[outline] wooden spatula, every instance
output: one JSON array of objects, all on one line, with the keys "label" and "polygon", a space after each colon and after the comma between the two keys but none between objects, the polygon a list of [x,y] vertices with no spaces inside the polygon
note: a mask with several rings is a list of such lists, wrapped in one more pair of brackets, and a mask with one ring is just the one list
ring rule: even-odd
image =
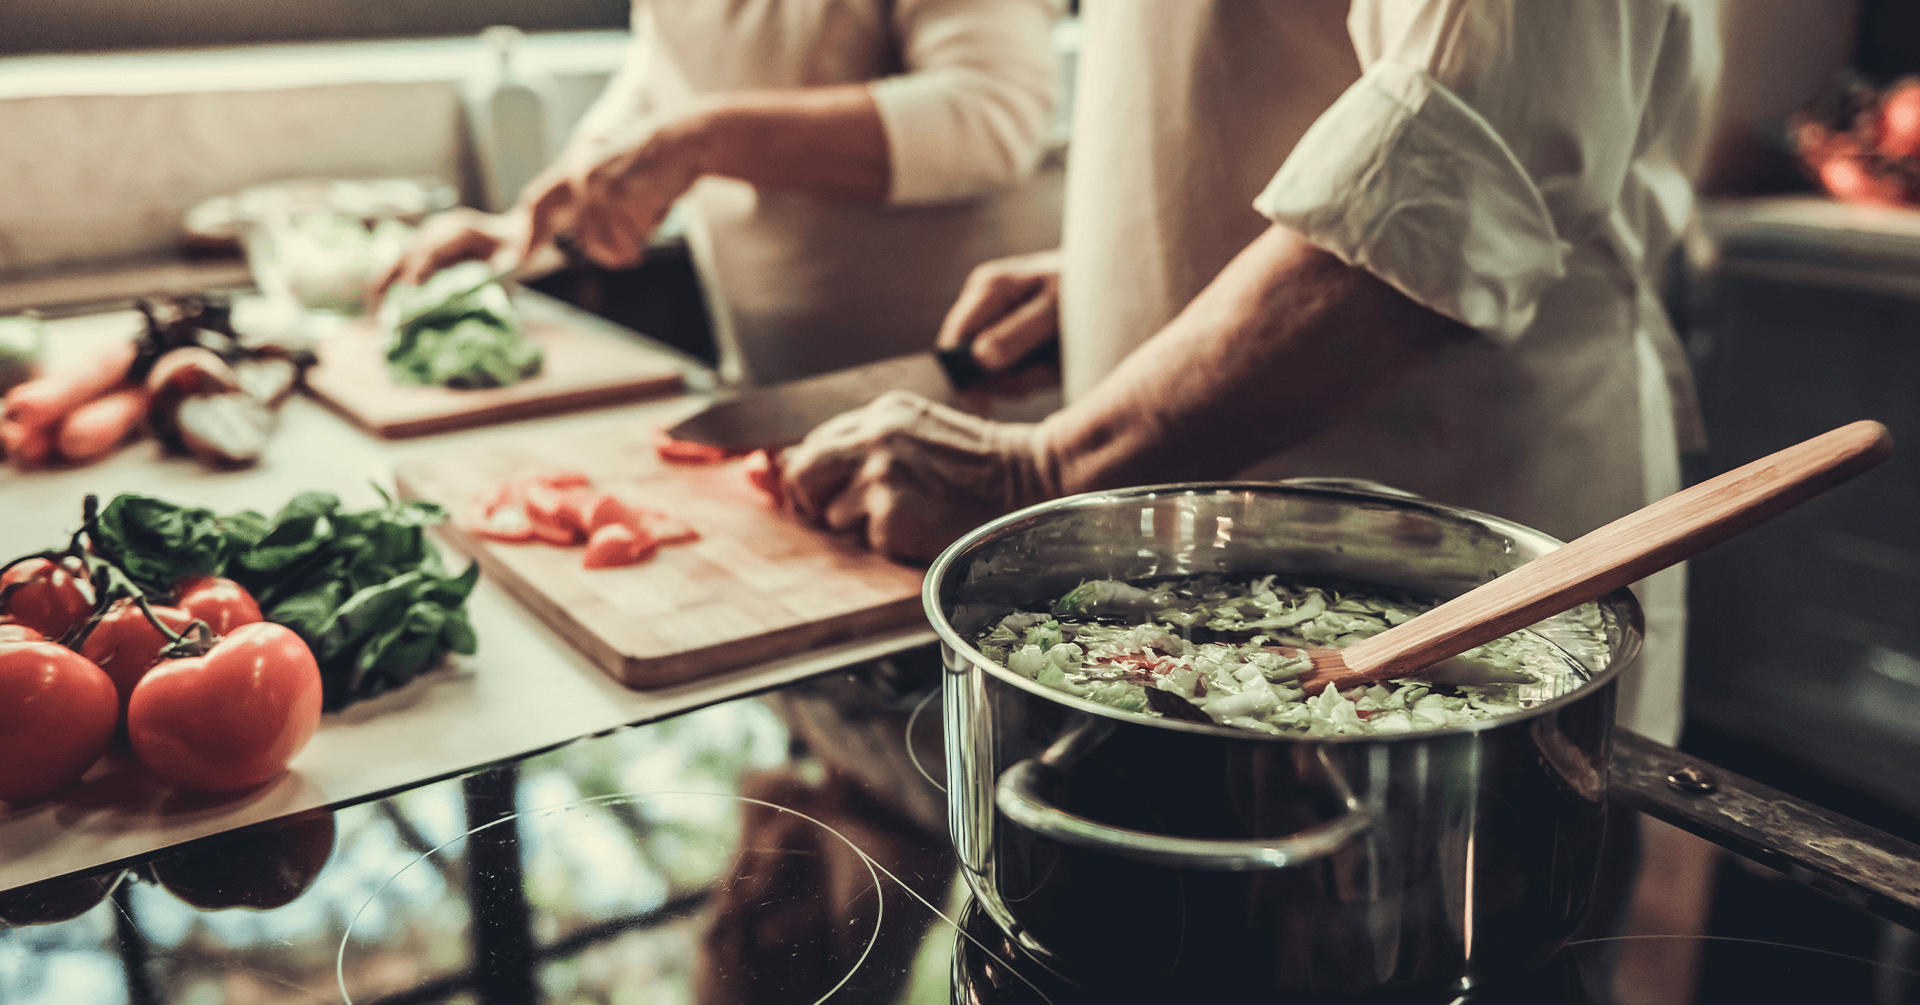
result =
[{"label": "wooden spatula", "polygon": [[1428,666],[1592,600],[1670,566],[1765,521],[1881,463],[1893,450],[1891,435],[1882,424],[1867,419],[1844,426],[1675,493],[1604,526],[1398,626],[1343,649],[1307,648],[1314,665],[1297,679],[1313,694],[1329,685],[1344,689],[1384,680],[1412,676]]}]

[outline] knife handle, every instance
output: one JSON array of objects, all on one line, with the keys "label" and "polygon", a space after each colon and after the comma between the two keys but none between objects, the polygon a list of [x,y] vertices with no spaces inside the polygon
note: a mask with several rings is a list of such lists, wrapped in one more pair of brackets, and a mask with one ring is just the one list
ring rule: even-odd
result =
[{"label": "knife handle", "polygon": [[[958,390],[966,390],[991,376],[974,357],[970,344],[936,351],[936,359],[953,387]],[[1059,360],[1059,340],[1052,339],[1034,348],[1017,361],[1008,373],[1017,373],[1035,365]]]},{"label": "knife handle", "polygon": [[589,264],[588,258],[581,246],[576,232],[570,229],[552,235],[552,243],[564,260],[563,268],[574,268]]}]

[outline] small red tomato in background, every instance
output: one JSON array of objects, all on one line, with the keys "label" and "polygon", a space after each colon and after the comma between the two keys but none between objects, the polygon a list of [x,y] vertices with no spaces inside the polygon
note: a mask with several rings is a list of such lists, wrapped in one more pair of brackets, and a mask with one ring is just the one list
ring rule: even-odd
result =
[{"label": "small red tomato in background", "polygon": [[102,670],[80,655],[53,642],[0,643],[0,801],[17,803],[46,797],[77,782],[104,752],[118,724],[118,702],[113,683]]},{"label": "small red tomato in background", "polygon": [[237,627],[203,656],[163,661],[148,671],[135,688],[127,711],[128,734],[137,758],[158,776],[182,789],[203,792],[227,792],[248,788],[277,776],[310,739],[318,724],[322,700],[322,683],[315,660],[304,642],[293,631],[275,623],[258,622]]},{"label": "small red tomato in background", "polygon": [[[113,682],[119,697],[120,708],[123,713],[135,685],[149,669],[158,662],[169,641],[146,617],[138,605],[130,598],[122,598],[113,603],[81,644],[80,653],[101,668]],[[176,633],[184,633],[194,619],[188,612],[174,607],[151,605],[153,614]]]},{"label": "small red tomato in background", "polygon": [[23,583],[9,595],[0,611],[17,623],[33,628],[49,639],[58,639],[89,616],[93,606],[91,584],[74,574],[72,569],[43,558],[33,558],[13,566],[0,576],[0,589]]},{"label": "small red tomato in background", "polygon": [[176,589],[178,596],[175,606],[206,623],[216,636],[224,636],[240,626],[264,620],[262,613],[253,597],[239,584],[229,579],[212,576],[201,576],[182,581]]},{"label": "small red tomato in background", "polygon": [[1884,97],[1878,117],[1878,134],[1877,147],[1880,153],[1892,157],[1920,158],[1920,81],[1906,81],[1889,91]]},{"label": "small red tomato in background", "polygon": [[1857,157],[1836,156],[1819,165],[1818,174],[1823,184],[1832,195],[1844,201],[1872,205],[1900,207],[1905,206],[1905,188],[1896,178],[1874,174],[1865,159]]}]

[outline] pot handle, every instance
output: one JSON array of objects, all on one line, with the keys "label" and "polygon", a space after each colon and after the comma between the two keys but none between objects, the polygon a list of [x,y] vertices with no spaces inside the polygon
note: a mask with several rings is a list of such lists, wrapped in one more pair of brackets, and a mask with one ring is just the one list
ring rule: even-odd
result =
[{"label": "pot handle", "polygon": [[1345,805],[1341,815],[1293,834],[1274,838],[1240,839],[1202,839],[1153,834],[1099,823],[1055,806],[1040,792],[1043,779],[1059,770],[1038,759],[1025,759],[1009,767],[999,778],[995,791],[996,806],[1012,821],[1058,842],[1161,866],[1219,871],[1251,871],[1294,867],[1317,861],[1339,850],[1373,825],[1373,814],[1357,799],[1341,770],[1330,761],[1324,749],[1316,752],[1334,791]]}]

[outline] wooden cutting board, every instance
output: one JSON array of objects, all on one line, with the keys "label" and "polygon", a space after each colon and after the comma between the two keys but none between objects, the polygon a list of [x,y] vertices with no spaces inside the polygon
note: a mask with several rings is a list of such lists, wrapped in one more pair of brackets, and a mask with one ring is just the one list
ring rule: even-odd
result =
[{"label": "wooden cutting board", "polygon": [[[401,494],[442,503],[457,516],[444,532],[494,579],[615,678],[634,688],[656,687],[801,652],[843,640],[924,622],[919,593],[924,571],[882,559],[851,538],[826,534],[777,509],[746,481],[740,460],[704,465],[670,464],[659,459],[652,446],[653,430],[630,422],[610,424],[566,439],[528,438],[447,452],[402,464],[395,473]],[[699,541],[665,546],[641,564],[611,569],[582,569],[582,548],[490,542],[459,528],[458,514],[479,492],[513,475],[571,469],[589,474],[595,487],[682,517],[700,532]]]},{"label": "wooden cutting board", "polygon": [[382,338],[371,319],[359,319],[320,339],[315,349],[320,361],[306,372],[306,390],[359,425],[385,438],[404,438],[570,410],[638,400],[681,391],[685,363],[664,348],[531,291],[521,290],[513,297],[531,337],[545,352],[542,374],[507,387],[469,390],[396,384],[388,375]]}]

